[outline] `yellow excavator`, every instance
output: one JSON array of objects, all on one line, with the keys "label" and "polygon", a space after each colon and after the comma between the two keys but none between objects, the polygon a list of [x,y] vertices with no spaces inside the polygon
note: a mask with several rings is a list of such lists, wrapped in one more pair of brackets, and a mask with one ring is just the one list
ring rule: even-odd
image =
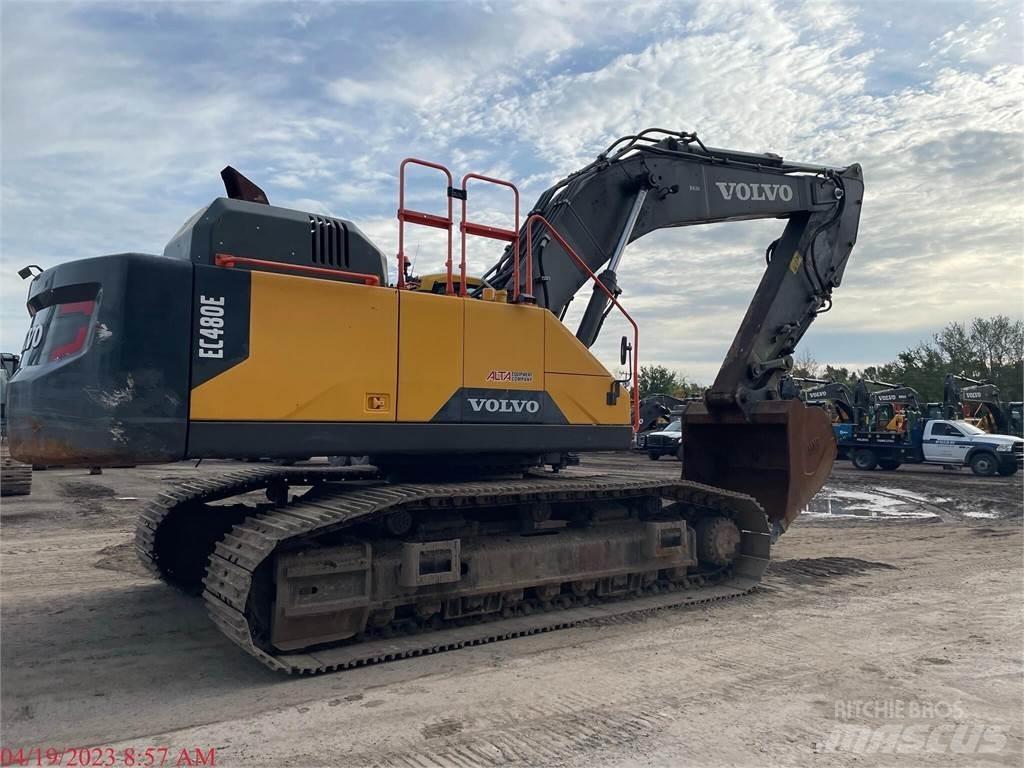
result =
[{"label": "yellow excavator", "polygon": [[[316,673],[556,629],[600,618],[734,596],[753,589],[767,565],[771,545],[824,483],[836,452],[827,413],[779,395],[797,343],[816,316],[828,310],[856,239],[863,192],[860,166],[833,168],[707,146],[693,133],[650,129],[617,140],[593,162],[547,189],[521,222],[517,189],[509,182],[472,173],[458,179],[442,165],[409,158],[400,165],[399,248],[393,282],[383,253],[351,221],[271,206],[262,190],[229,166],[222,174],[228,192],[187,220],[160,255],[125,253],[27,269],[31,322],[20,365],[9,386],[9,434],[12,455],[29,463],[100,466],[215,458],[369,455],[370,466],[239,467],[167,488],[142,511],[135,538],[140,557],[153,573],[180,589],[202,595],[212,619],[229,639],[274,670]],[[618,275],[627,244],[661,228],[766,218],[783,219],[784,231],[765,251],[765,271],[715,382],[685,413],[683,477],[658,479],[561,469],[585,452],[627,449],[637,424],[639,332],[622,304]],[[417,224],[448,232],[444,275],[415,279],[405,255],[406,228]],[[514,229],[482,225],[467,212],[473,190],[496,183],[512,196]],[[622,379],[610,373],[590,351],[609,312],[621,312],[635,331],[621,342]],[[404,198],[407,171],[437,174],[442,213],[411,209]],[[465,241],[474,236],[505,243],[499,259],[477,280],[466,275]],[[594,286],[575,334],[561,322],[573,297],[588,283]],[[678,280],[698,280],[680,260]]]}]

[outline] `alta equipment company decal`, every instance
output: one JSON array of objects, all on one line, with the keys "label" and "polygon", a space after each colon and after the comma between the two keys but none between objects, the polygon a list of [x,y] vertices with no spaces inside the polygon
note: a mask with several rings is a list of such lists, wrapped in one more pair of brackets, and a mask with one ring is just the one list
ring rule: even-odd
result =
[{"label": "alta equipment company decal", "polygon": [[533,381],[533,373],[528,371],[514,371],[492,370],[486,375],[486,381],[501,382],[528,383]]}]

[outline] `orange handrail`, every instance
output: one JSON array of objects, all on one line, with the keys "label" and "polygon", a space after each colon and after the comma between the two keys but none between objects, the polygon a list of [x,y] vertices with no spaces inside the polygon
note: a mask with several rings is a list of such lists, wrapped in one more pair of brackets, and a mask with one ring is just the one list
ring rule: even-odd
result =
[{"label": "orange handrail", "polygon": [[[447,272],[446,293],[450,295],[454,293],[452,274],[452,239],[453,211],[452,206],[453,176],[447,167],[439,164],[414,158],[405,158],[400,165],[400,185],[399,204],[397,215],[399,222],[398,268],[397,286],[400,290],[405,288],[404,226],[406,222],[447,230],[448,234],[448,242],[446,266]],[[430,214],[405,208],[405,171],[408,164],[413,164],[438,170],[444,173],[447,179],[447,218],[436,214]]]},{"label": "orange handrail", "polygon": [[572,248],[549,222],[541,214],[533,214],[526,221],[526,247],[528,271],[528,279],[532,272],[529,268],[532,263],[532,224],[536,222],[541,223],[574,261],[596,284],[631,325],[633,329],[634,340],[632,352],[632,410],[633,414],[632,425],[634,432],[638,431],[639,425],[638,351],[639,343],[639,332],[638,325],[624,308],[620,304],[615,296],[597,277],[589,267],[575,252]]},{"label": "orange handrail", "polygon": [[[460,226],[461,235],[460,286],[460,295],[466,296],[466,234],[509,242],[513,244],[514,258],[514,280],[513,303],[520,302],[519,267],[519,219],[520,201],[518,188],[509,181],[468,172],[462,179],[462,220]],[[515,225],[513,231],[469,222],[467,218],[467,182],[474,179],[510,188],[514,196],[514,215]],[[532,294],[526,294],[527,300],[532,300]]]}]

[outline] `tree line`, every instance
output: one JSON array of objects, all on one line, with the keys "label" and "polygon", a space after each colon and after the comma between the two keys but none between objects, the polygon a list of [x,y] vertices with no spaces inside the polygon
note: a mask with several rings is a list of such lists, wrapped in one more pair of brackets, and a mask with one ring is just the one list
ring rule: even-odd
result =
[{"label": "tree line", "polygon": [[638,386],[641,399],[654,394],[666,394],[682,399],[687,397],[700,395],[703,391],[703,386],[680,373],[662,365],[642,365],[638,373]]},{"label": "tree line", "polygon": [[[997,384],[1003,401],[1018,401],[1024,399],[1024,322],[1000,314],[989,318],[976,318],[968,323],[951,322],[929,340],[920,342],[898,354],[896,359],[886,364],[857,369],[821,364],[806,352],[797,357],[792,374],[797,377],[826,379],[851,385],[859,378],[878,380],[905,385],[916,389],[924,401],[942,401],[945,374],[954,373]],[[682,398],[701,394],[703,386],[681,373],[660,365],[646,365],[641,367],[638,378],[641,397],[662,393]]]}]

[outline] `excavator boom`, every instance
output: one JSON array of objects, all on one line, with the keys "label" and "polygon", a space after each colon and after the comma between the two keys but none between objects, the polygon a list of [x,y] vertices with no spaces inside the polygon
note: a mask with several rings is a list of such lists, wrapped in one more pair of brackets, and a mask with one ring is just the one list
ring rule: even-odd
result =
[{"label": "excavator boom", "polygon": [[[766,247],[765,271],[704,404],[689,408],[684,418],[684,470],[688,479],[750,493],[767,505],[770,516],[783,530],[821,487],[835,457],[835,444],[828,418],[818,409],[806,409],[797,401],[780,401],[780,380],[792,367],[792,352],[815,318],[830,309],[832,290],[839,286],[857,235],[863,195],[861,166],[835,168],[788,162],[776,155],[747,153],[706,147],[695,134],[651,129],[615,142],[591,164],[546,190],[534,207],[588,263],[605,287],[615,295],[621,292],[618,275],[625,245],[656,229],[779,217],[787,222],[781,236]],[[558,242],[537,233],[531,253],[523,234],[517,251],[510,247],[486,276],[492,283],[508,286],[512,280],[514,254],[531,261],[535,283],[525,291],[561,318],[586,279]],[[605,291],[595,286],[576,335],[587,347],[594,343],[610,307]]]}]

